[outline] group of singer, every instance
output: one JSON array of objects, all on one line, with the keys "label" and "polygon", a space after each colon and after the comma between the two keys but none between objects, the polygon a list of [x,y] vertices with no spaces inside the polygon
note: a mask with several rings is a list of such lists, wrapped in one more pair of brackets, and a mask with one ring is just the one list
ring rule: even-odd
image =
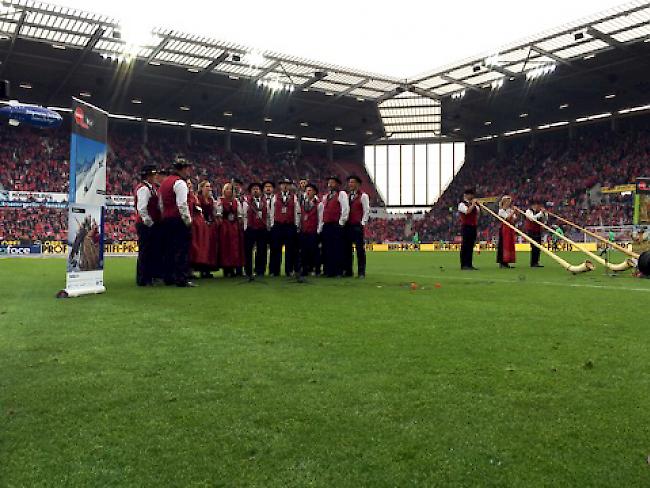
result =
[{"label": "group of singer", "polygon": [[347,177],[347,191],[342,188],[343,182],[336,176],[328,177],[326,193],[321,194],[315,183],[302,178],[297,185],[285,178],[278,182],[268,181],[249,183],[245,192],[242,180],[233,179],[223,185],[220,196],[215,198],[211,183],[207,180],[200,181],[195,191],[191,178],[191,163],[179,158],[168,172],[147,164],[141,171],[141,180],[135,189],[136,225],[139,249],[136,276],[137,286],[150,286],[159,281],[169,286],[195,287],[194,277],[211,278],[216,270],[222,270],[225,277],[243,276],[251,280],[267,275],[279,277],[284,262],[284,275],[301,279],[307,276],[352,277],[354,258],[356,254],[358,278],[364,278],[366,271],[364,229],[370,214],[369,196],[361,189],[362,179],[355,174]]}]

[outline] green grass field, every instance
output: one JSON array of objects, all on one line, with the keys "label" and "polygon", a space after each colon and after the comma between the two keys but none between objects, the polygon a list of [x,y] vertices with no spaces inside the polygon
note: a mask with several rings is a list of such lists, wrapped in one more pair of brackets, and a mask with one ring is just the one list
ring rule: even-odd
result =
[{"label": "green grass field", "polygon": [[0,487],[82,487],[404,487],[410,486],[497,487],[650,487],[650,342],[648,312],[650,280],[605,276],[600,268],[589,275],[571,276],[546,258],[544,270],[525,268],[526,254],[520,254],[519,270],[496,270],[493,253],[483,253],[477,260],[481,272],[459,272],[456,253],[371,253],[367,281],[314,279],[302,286],[282,278],[251,283],[216,278],[195,289],[134,287],[134,259],[116,258],[107,260],[105,295],[56,301],[54,294],[64,283],[64,260],[0,260]]}]

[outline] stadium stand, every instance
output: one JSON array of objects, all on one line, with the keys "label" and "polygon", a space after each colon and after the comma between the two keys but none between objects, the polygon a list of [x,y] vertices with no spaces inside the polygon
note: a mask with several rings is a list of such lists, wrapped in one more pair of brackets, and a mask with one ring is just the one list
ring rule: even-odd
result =
[{"label": "stadium stand", "polygon": [[[633,204],[631,196],[598,194],[599,187],[628,183],[637,175],[650,173],[650,124],[643,120],[622,132],[612,132],[606,123],[584,128],[578,137],[570,141],[564,133],[553,134],[532,147],[528,140],[516,140],[507,146],[502,154],[495,155],[488,149],[477,145],[474,157],[468,160],[443,195],[422,219],[373,219],[366,229],[368,242],[394,242],[410,240],[417,231],[422,242],[453,240],[458,231],[455,203],[463,188],[474,185],[479,195],[488,196],[511,194],[519,205],[524,206],[535,196],[541,197],[569,219],[591,225],[623,225],[631,223]],[[364,178],[364,190],[370,194],[373,205],[381,204],[377,192],[361,163],[348,160],[330,162],[316,154],[298,158],[291,150],[265,156],[247,146],[238,152],[226,153],[219,144],[205,139],[188,146],[179,134],[157,131],[143,145],[141,134],[118,128],[111,132],[109,158],[108,194],[129,195],[136,182],[139,168],[148,161],[164,167],[179,153],[194,162],[194,176],[222,184],[235,177],[248,181],[287,176],[295,180],[304,177],[319,183],[330,174],[344,175],[358,173]],[[0,185],[7,190],[67,192],[69,141],[65,130],[42,132],[26,127],[0,130]],[[65,238],[65,225],[58,211],[47,211],[40,214],[41,225],[36,225],[28,218],[39,214],[33,209],[23,211],[2,209],[1,214],[5,223],[3,230],[6,238],[39,240]],[[133,217],[129,212],[112,210],[107,217],[107,241],[130,240],[134,238]],[[481,224],[480,238],[490,241],[496,234],[497,226],[492,219],[484,218]]]}]

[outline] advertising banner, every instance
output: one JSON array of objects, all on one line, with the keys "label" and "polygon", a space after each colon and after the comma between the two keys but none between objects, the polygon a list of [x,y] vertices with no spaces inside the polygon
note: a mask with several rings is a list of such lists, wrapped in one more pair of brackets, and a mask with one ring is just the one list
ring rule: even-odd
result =
[{"label": "advertising banner", "polygon": [[0,245],[0,257],[29,257],[40,256],[42,253],[42,249],[40,244],[22,245],[17,244],[15,245]]},{"label": "advertising banner", "polygon": [[103,213],[106,202],[106,176],[107,132],[108,120],[107,113],[78,99],[73,99],[70,168],[68,235],[67,243],[68,253],[66,276],[66,287],[62,296],[79,296],[84,294],[101,293],[105,291],[103,280],[103,258],[104,224]]}]

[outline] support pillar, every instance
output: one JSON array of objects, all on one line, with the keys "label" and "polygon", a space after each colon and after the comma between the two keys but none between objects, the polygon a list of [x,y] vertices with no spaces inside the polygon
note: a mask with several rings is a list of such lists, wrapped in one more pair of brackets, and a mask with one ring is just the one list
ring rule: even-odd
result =
[{"label": "support pillar", "polygon": [[261,140],[261,151],[263,155],[268,155],[268,134],[267,132],[263,132]]},{"label": "support pillar", "polygon": [[295,151],[297,156],[301,156],[302,154],[302,139],[300,135],[296,135],[295,142]]},{"label": "support pillar", "polygon": [[232,152],[232,143],[231,132],[230,128],[227,128],[225,134],[225,142],[224,140],[225,151],[228,153]]}]

